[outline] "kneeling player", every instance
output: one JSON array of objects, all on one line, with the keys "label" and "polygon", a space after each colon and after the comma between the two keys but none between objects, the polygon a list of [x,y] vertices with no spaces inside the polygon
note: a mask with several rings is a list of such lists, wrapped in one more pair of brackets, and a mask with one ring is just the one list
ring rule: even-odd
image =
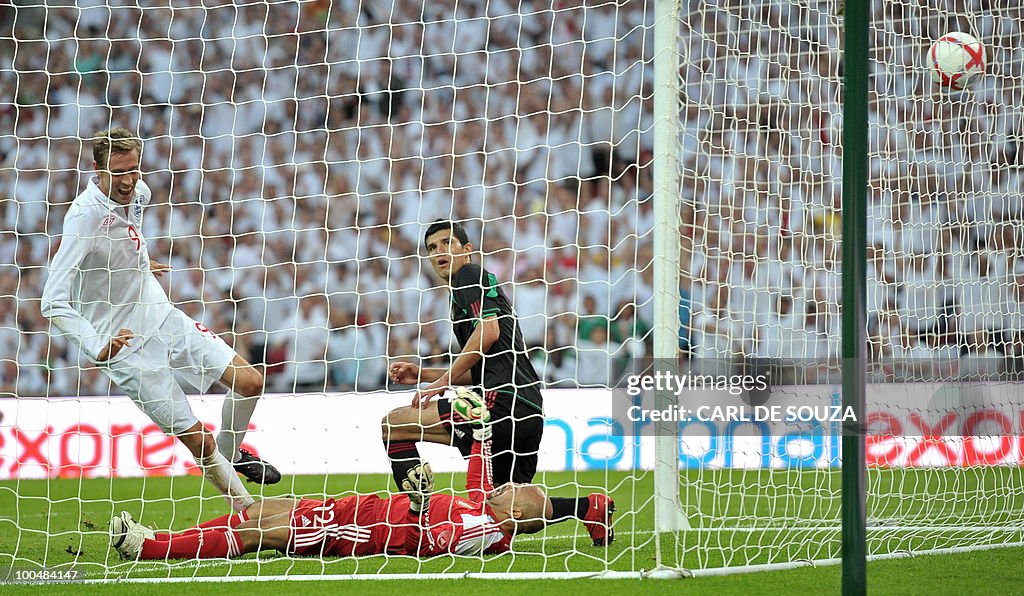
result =
[{"label": "kneeling player", "polygon": [[411,469],[402,487],[407,493],[384,499],[375,495],[355,495],[327,500],[274,498],[258,501],[242,512],[224,516],[179,533],[157,533],[137,522],[125,511],[110,521],[111,545],[122,558],[130,560],[227,558],[268,549],[299,556],[364,556],[381,554],[431,556],[447,553],[462,555],[490,554],[509,551],[513,535],[533,533],[542,529],[551,513],[551,503],[542,488],[536,485],[505,485],[496,489],[483,503],[433,492],[433,476],[427,463]]},{"label": "kneeling player", "polygon": [[[476,251],[464,227],[457,222],[443,220],[432,223],[425,231],[424,244],[432,268],[450,289],[452,330],[461,348],[448,368],[421,368],[416,362],[398,361],[389,366],[389,379],[395,384],[431,384],[416,392],[412,405],[394,409],[382,420],[382,435],[396,483],[405,478],[407,471],[421,463],[417,442],[427,442],[455,446],[470,462],[472,471],[474,459],[483,459],[482,474],[468,474],[469,490],[488,491],[492,485],[532,482],[537,470],[538,454],[544,429],[543,399],[540,379],[531,363],[513,306],[494,275],[473,261]],[[582,520],[596,547],[611,544],[614,539],[612,520],[615,504],[606,494],[594,493],[585,498],[552,497],[552,523],[573,518]],[[478,388],[490,420],[486,436],[481,436],[472,421],[462,417],[449,400],[433,399],[451,389]]]}]

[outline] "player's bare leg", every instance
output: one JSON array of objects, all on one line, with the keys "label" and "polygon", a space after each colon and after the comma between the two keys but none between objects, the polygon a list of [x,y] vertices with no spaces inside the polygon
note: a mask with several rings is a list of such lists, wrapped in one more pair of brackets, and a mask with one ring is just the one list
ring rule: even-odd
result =
[{"label": "player's bare leg", "polygon": [[452,441],[451,433],[442,423],[436,401],[432,401],[422,408],[409,406],[394,409],[382,419],[382,437],[391,465],[396,484],[400,489],[402,481],[408,478],[409,471],[422,463],[416,444],[421,441],[450,445]]},{"label": "player's bare leg", "polygon": [[[138,560],[230,558],[271,548],[286,553],[291,533],[290,523],[293,500],[284,498],[282,503],[273,503],[261,510],[263,514],[232,527],[205,524],[177,534],[164,533],[156,534],[146,527],[136,522],[126,513],[113,517],[110,525],[111,545],[124,559]],[[270,510],[277,512],[268,516]]]},{"label": "player's bare leg", "polygon": [[[300,499],[279,497],[257,500],[246,509],[202,522],[181,532],[167,532],[155,531],[150,538],[161,541],[167,541],[173,537],[177,538],[206,529],[225,528],[236,529],[242,527],[252,527],[251,521],[271,517],[290,512],[299,505]],[[130,513],[122,512],[121,516],[127,516],[128,521],[135,522]]]},{"label": "player's bare leg", "polygon": [[281,476],[276,468],[240,448],[258,401],[264,390],[264,382],[263,375],[242,357],[236,354],[220,378],[220,383],[228,388],[222,407],[222,424],[216,440],[220,453],[234,465],[235,470],[244,475],[249,481],[264,484],[273,484],[280,481]]},{"label": "player's bare leg", "polygon": [[[410,469],[418,465],[421,460],[415,443],[422,441],[452,446],[453,439],[451,427],[443,422],[436,401],[431,401],[424,407],[413,406],[398,408],[390,412],[382,421],[382,436],[388,453],[396,483],[400,488]],[[474,434],[475,441],[470,453],[466,455],[468,466],[466,481],[466,488],[472,500],[483,500],[493,487],[488,463],[490,454],[489,438],[479,437]],[[483,400],[477,396],[478,407],[483,407]]]},{"label": "player's bare leg", "polygon": [[382,435],[386,440],[390,438],[398,441],[421,441],[445,444],[451,444],[451,434],[445,427],[440,418],[437,402],[433,401],[423,408],[408,406],[397,408],[389,412],[382,421]]},{"label": "player's bare leg", "polygon": [[257,521],[263,518],[268,518],[280,515],[286,513],[290,514],[298,505],[301,500],[293,498],[267,498],[254,503],[245,511],[250,521]]},{"label": "player's bare leg", "polygon": [[197,464],[203,472],[205,478],[219,490],[230,503],[235,511],[240,511],[252,505],[254,501],[240,481],[231,464],[218,450],[212,434],[198,422],[177,436],[193,455]]},{"label": "player's bare leg", "polygon": [[264,515],[258,518],[254,518],[235,529],[240,540],[241,553],[258,552],[262,550],[273,549],[283,553],[287,551],[288,545],[291,535],[291,507],[285,511],[272,515]]}]

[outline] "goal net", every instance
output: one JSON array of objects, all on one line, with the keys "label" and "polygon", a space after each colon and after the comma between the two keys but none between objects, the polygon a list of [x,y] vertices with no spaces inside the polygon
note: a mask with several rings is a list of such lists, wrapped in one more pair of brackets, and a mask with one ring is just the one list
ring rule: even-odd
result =
[{"label": "goal net", "polygon": [[[695,370],[773,376],[771,392],[723,400],[757,412],[749,422],[689,423],[681,433],[681,509],[693,527],[676,546],[684,567],[695,569],[832,560],[840,557],[840,447],[844,412],[831,416],[840,404],[843,40],[842,2],[726,2],[684,3],[679,22],[679,172],[682,190],[681,307],[689,333],[685,340]],[[1021,8],[968,1],[903,0],[872,3],[870,35],[868,240],[866,285],[869,356],[866,396],[868,554],[872,557],[997,546],[1024,540],[1021,417],[1022,293],[1020,156]],[[931,42],[951,31],[966,31],[985,41],[988,72],[963,93],[950,93],[931,81],[925,59]]]},{"label": "goal net", "polygon": [[[570,3],[312,1],[260,3],[44,3],[29,0],[3,9],[8,25],[0,42],[2,102],[0,134],[0,362],[0,566],[73,568],[94,579],[407,574],[636,572],[647,567],[652,541],[651,447],[614,432],[607,405],[614,371],[645,352],[651,336],[651,9],[643,4]],[[92,139],[96,131],[125,126],[143,139],[142,177],[154,193],[139,231],[151,258],[172,267],[160,280],[173,303],[265,372],[266,389],[242,446],[274,463],[286,476],[281,485],[248,487],[257,498],[296,495],[316,498],[395,493],[380,423],[390,409],[411,403],[413,387],[387,382],[389,361],[446,367],[459,347],[452,336],[449,295],[425,258],[423,231],[438,218],[463,222],[480,261],[514,304],[530,360],[544,382],[546,426],[535,480],[557,497],[579,498],[605,491],[617,501],[616,541],[610,548],[595,547],[583,524],[572,520],[518,540],[512,555],[417,558],[396,555],[300,558],[271,552],[232,559],[120,562],[108,543],[107,520],[122,510],[154,529],[178,531],[226,513],[222,498],[203,482],[188,451],[156,426],[40,314],[40,294],[71,203],[93,176]],[[438,473],[439,490],[463,493],[466,465],[453,447],[423,445],[422,454]],[[221,418],[222,395],[189,397],[195,416],[216,430]]]},{"label": "goal net", "polygon": [[[613,406],[619,381],[659,357],[702,372],[764,371],[782,360],[789,384],[774,385],[764,405],[833,406],[837,393],[841,123],[841,2],[681,2],[660,22],[653,2],[447,3],[314,0],[292,3],[79,3],[74,6],[28,0],[0,9],[8,28],[0,33],[0,123],[0,567],[76,569],[90,579],[482,574],[495,576],[641,573],[656,565],[701,570],[832,560],[839,555],[838,427],[712,422],[683,426],[680,436],[643,432]],[[477,256],[512,301],[532,364],[543,379],[546,421],[536,481],[561,498],[606,492],[616,500],[615,543],[595,548],[583,525],[571,520],[515,540],[512,554],[493,556],[302,558],[270,551],[231,559],[122,562],[109,547],[106,520],[124,509],[152,527],[177,531],[227,512],[223,500],[203,481],[186,449],[163,433],[40,314],[39,298],[69,205],[91,177],[94,132],[123,125],[144,139],[143,178],[154,191],[142,231],[150,257],[173,268],[160,280],[173,302],[265,372],[266,387],[244,445],[283,470],[282,484],[251,489],[255,497],[394,494],[380,421],[391,408],[410,403],[412,388],[387,382],[389,361],[446,367],[455,351],[448,294],[424,257],[423,232],[439,217],[465,222]],[[1024,499],[1014,365],[1021,354],[1018,146],[1021,97],[1020,10],[911,0],[876,5],[873,30],[872,189],[869,335],[877,348],[878,414],[869,475],[870,552],[877,555],[1022,542]],[[960,29],[985,42],[991,69],[962,96],[941,95],[922,72],[924,49],[939,33]],[[963,404],[961,379],[974,366],[987,384],[970,398],[990,406],[968,437],[951,431],[935,395]],[[443,491],[463,492],[466,464],[453,447],[423,446]],[[679,221],[677,269],[655,258],[655,221]],[[196,395],[189,402],[200,421],[217,426],[223,397]],[[668,51],[674,54],[678,77],[655,76]],[[654,96],[667,90],[679,101],[663,116]],[[673,36],[655,34],[670,21]]]}]

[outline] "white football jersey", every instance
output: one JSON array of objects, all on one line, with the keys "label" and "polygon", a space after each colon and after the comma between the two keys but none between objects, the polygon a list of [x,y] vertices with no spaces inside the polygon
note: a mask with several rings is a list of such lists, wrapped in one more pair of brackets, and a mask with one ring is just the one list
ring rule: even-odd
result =
[{"label": "white football jersey", "polygon": [[458,542],[452,553],[459,555],[477,555],[485,553],[490,547],[506,537],[500,527],[490,515],[484,514],[479,515],[461,514],[463,531],[458,538]]},{"label": "white football jersey", "polygon": [[119,352],[115,360],[123,358],[140,346],[143,339],[157,330],[174,308],[162,287],[151,272],[146,242],[142,235],[143,210],[152,197],[149,187],[140,179],[136,185],[133,199],[127,207],[116,203],[101,191],[93,178],[85,189],[73,202],[65,218],[59,247],[49,266],[42,296],[42,313],[93,360],[121,328],[131,329],[137,339]]}]

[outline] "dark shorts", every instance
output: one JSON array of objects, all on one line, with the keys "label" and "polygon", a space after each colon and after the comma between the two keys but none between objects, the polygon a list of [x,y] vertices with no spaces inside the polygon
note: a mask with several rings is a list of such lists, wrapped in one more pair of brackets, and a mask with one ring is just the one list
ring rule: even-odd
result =
[{"label": "dark shorts", "polygon": [[[544,428],[544,416],[536,408],[504,395],[492,395],[487,398],[491,421],[492,434],[490,443],[492,482],[495,487],[509,482],[522,483],[531,483],[537,471],[538,453]],[[452,445],[458,448],[465,458],[470,455],[474,440],[472,435],[473,425],[452,412],[449,400],[440,398],[437,403],[441,420],[452,436]]]}]

